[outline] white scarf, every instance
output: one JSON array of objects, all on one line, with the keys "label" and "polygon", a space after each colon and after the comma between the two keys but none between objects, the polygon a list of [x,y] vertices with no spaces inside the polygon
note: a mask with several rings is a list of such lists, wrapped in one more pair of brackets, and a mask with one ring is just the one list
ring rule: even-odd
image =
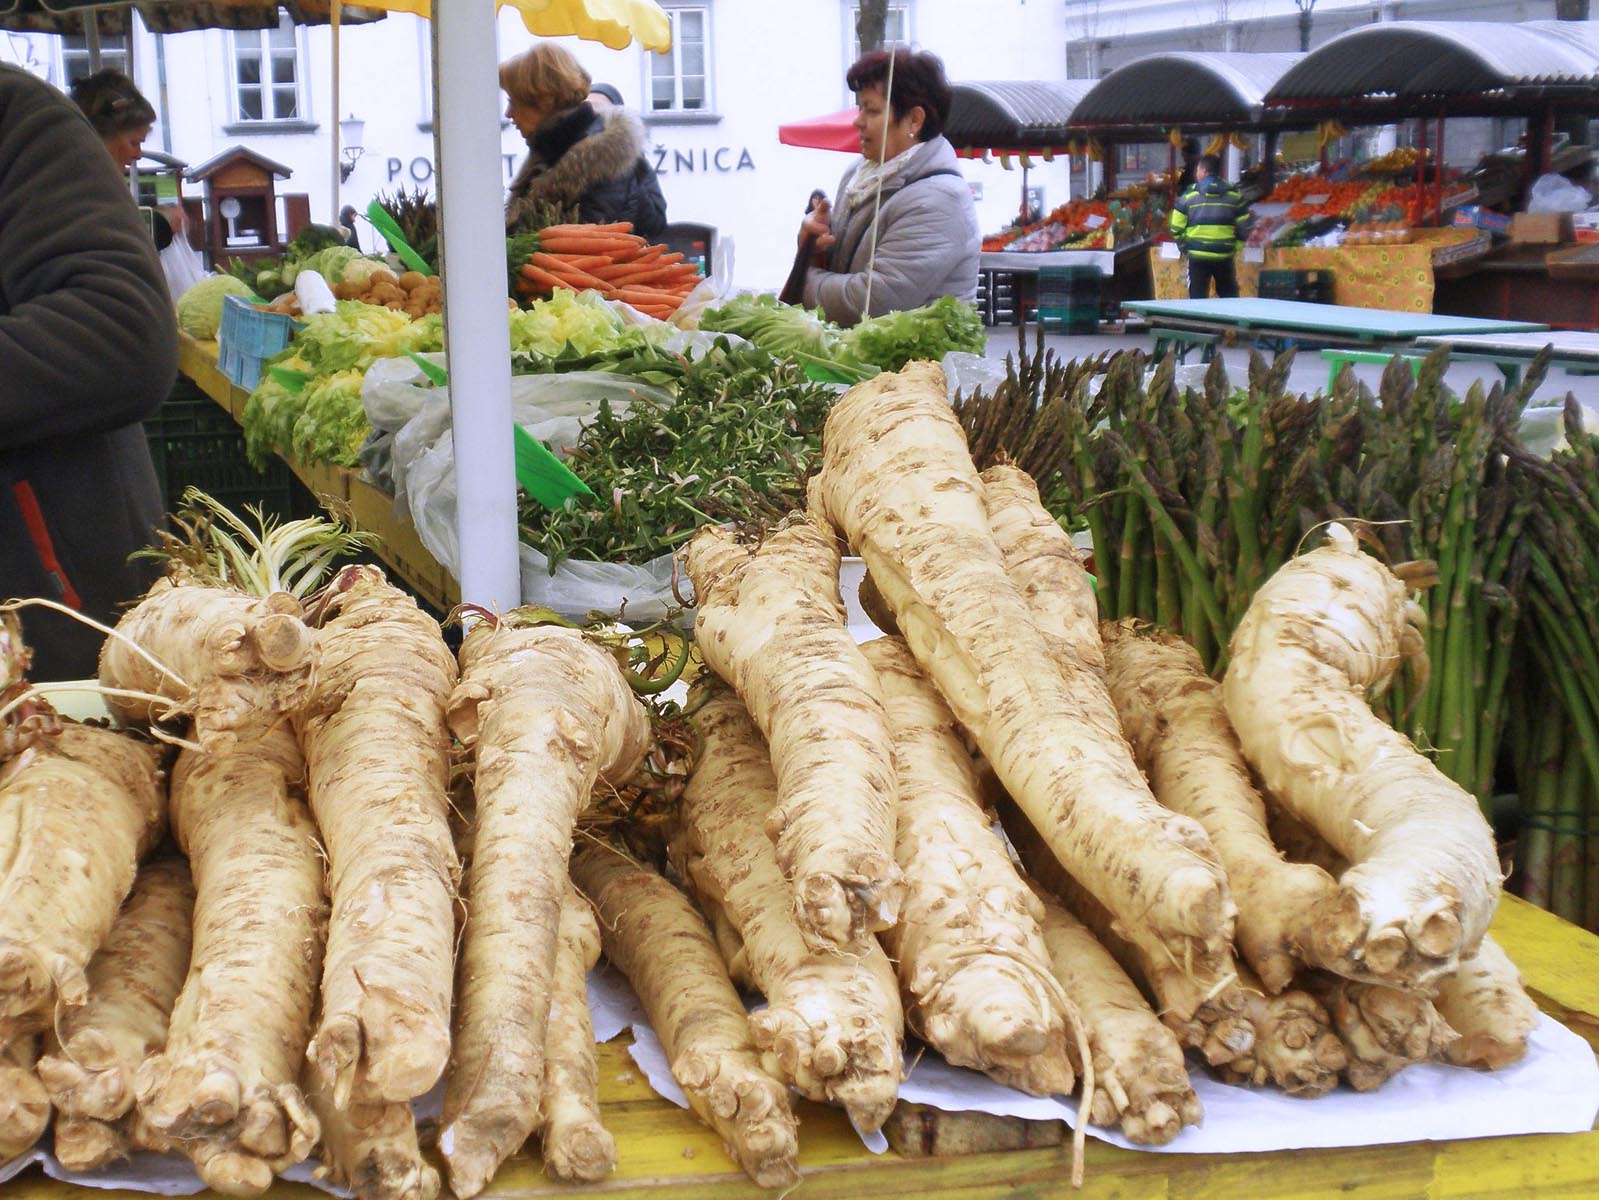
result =
[{"label": "white scarf", "polygon": [[885,162],[864,159],[853,175],[846,189],[844,198],[846,210],[852,212],[864,202],[870,202],[880,186],[886,190],[895,186],[917,157],[916,150],[926,143],[915,143],[904,151]]}]

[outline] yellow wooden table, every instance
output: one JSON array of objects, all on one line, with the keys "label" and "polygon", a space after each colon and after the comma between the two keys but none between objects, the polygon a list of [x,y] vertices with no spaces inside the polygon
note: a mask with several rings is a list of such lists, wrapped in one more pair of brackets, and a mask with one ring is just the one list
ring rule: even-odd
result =
[{"label": "yellow wooden table", "polygon": [[[862,1200],[866,1197],[942,1197],[953,1200],[1082,1196],[1087,1200],[1454,1200],[1496,1198],[1593,1200],[1599,1196],[1599,1132],[1257,1154],[1182,1155],[1126,1151],[1089,1139],[1084,1189],[1071,1192],[1069,1146],[927,1158],[867,1154],[839,1111],[802,1102],[799,1200]],[[727,1158],[716,1138],[688,1113],[655,1096],[626,1054],[624,1037],[601,1047],[600,1074],[604,1121],[617,1140],[621,1164],[610,1180],[583,1188],[546,1180],[535,1155],[525,1151],[506,1163],[484,1196],[494,1200],[589,1194],[634,1200],[713,1200],[764,1195]],[[1599,939],[1517,899],[1506,897],[1495,920],[1494,934],[1517,962],[1540,1006],[1599,1048]],[[87,1200],[118,1195],[134,1200],[142,1194],[91,1192],[49,1180],[36,1167],[0,1188],[0,1200]],[[318,1200],[323,1194],[307,1186],[279,1181],[270,1192],[271,1200]],[[1315,1120],[1315,1101],[1305,1101],[1305,1118]]]},{"label": "yellow wooden table", "polygon": [[[362,479],[359,472],[333,466],[303,464],[283,455],[290,469],[325,506],[357,527],[378,536],[375,551],[401,583],[440,612],[447,612],[459,602],[459,584],[422,544],[414,527],[394,513],[394,497]],[[240,423],[250,393],[232,383],[218,368],[218,347],[215,341],[200,341],[180,332],[179,370]]]}]

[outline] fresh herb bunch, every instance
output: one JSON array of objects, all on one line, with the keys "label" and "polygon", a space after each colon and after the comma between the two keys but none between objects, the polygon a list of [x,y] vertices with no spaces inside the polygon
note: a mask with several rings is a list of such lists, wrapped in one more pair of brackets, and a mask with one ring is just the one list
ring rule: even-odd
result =
[{"label": "fresh herb bunch", "polygon": [[803,505],[805,478],[819,447],[821,429],[835,391],[807,380],[799,366],[779,361],[754,345],[733,346],[720,338],[707,354],[684,365],[673,404],[641,397],[621,416],[604,403],[566,460],[596,495],[594,499],[573,499],[562,510],[549,510],[524,499],[521,517],[523,539],[549,557],[551,569],[568,558],[639,564],[675,549],[704,524],[752,519]]}]

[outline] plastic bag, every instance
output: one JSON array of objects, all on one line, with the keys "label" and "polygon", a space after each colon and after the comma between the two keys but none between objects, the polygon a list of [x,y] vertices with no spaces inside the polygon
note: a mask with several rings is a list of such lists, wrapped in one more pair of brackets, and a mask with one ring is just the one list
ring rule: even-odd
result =
[{"label": "plastic bag", "polygon": [[[363,390],[364,407],[377,435],[362,454],[386,457],[399,513],[413,523],[424,546],[454,575],[459,576],[459,544],[456,524],[457,502],[453,439],[448,389],[430,386],[415,363],[405,359],[383,360],[368,370]],[[567,559],[551,573],[548,559],[533,546],[519,545],[522,602],[545,607],[569,619],[582,619],[592,612],[626,616],[630,622],[654,622],[683,607],[672,595],[673,556],[668,553],[640,566]],[[625,413],[637,397],[670,405],[672,394],[627,376],[587,371],[583,373],[517,376],[512,378],[512,416],[533,438],[550,444],[557,453],[576,440],[583,425],[606,400],[615,412]]]},{"label": "plastic bag", "polygon": [[205,278],[209,273],[206,269],[203,256],[188,243],[187,238],[179,234],[166,247],[159,251],[159,257],[172,299],[175,303],[192,285]]},{"label": "plastic bag", "polygon": [[1557,174],[1541,175],[1531,186],[1526,212],[1531,213],[1574,213],[1588,209],[1593,203],[1593,198],[1587,189]]}]

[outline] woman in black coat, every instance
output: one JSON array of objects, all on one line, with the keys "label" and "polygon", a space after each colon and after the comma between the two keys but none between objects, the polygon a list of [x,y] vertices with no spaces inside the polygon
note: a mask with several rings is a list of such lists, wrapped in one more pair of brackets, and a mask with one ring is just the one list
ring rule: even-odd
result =
[{"label": "woman in black coat", "polygon": [[499,66],[499,83],[510,99],[505,114],[528,141],[529,153],[512,183],[505,216],[508,234],[539,228],[539,209],[550,204],[577,208],[579,222],[597,224],[628,221],[640,236],[656,237],[666,226],[666,205],[654,171],[644,158],[645,133],[639,117],[620,107],[598,112],[587,102],[591,77],[569,52],[550,42],[542,42]]}]

